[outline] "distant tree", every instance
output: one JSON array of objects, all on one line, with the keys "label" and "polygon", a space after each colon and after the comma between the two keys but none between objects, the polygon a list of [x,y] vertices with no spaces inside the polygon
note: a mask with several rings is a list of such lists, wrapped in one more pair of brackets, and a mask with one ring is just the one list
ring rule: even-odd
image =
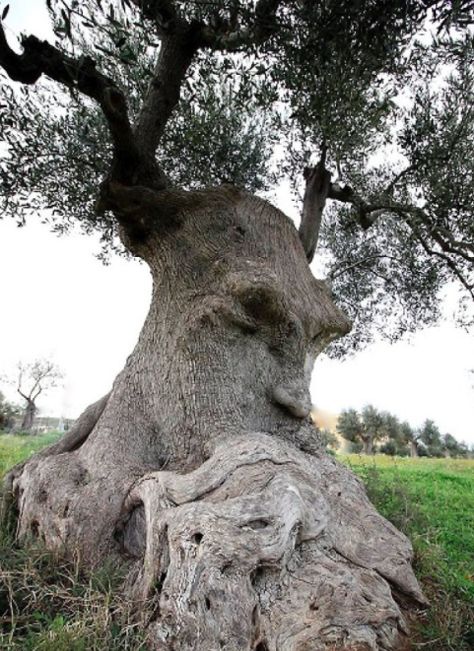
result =
[{"label": "distant tree", "polygon": [[419,440],[423,445],[427,456],[432,457],[440,457],[444,456],[444,447],[440,432],[438,428],[432,420],[427,419],[424,423],[419,432]]},{"label": "distant tree", "polygon": [[362,430],[362,425],[360,417],[357,411],[351,408],[351,409],[344,410],[340,413],[337,424],[337,430],[342,437],[352,443],[353,442],[360,441],[360,434]]},{"label": "distant tree", "polygon": [[400,447],[400,423],[397,417],[386,411],[385,411],[380,414],[381,419],[381,423],[380,427],[381,431],[380,436],[383,442],[383,444],[379,451],[383,451],[382,448],[388,445],[388,451],[386,453],[390,454],[393,449],[393,454],[398,454]]},{"label": "distant tree", "polygon": [[339,441],[336,435],[330,430],[325,428],[319,431],[321,441],[326,449],[329,451],[334,451],[338,449],[340,445]]},{"label": "distant tree", "polygon": [[447,433],[442,436],[442,442],[445,456],[452,457],[457,456],[459,446],[458,442],[451,434]]},{"label": "distant tree", "polygon": [[350,409],[342,411],[338,420],[337,429],[343,438],[352,442],[358,442],[362,443],[362,452],[365,454],[372,454],[374,442],[383,436],[383,426],[384,422],[383,415],[370,405],[365,406],[360,415],[355,409]]},{"label": "distant tree", "polygon": [[452,457],[467,457],[469,452],[468,448],[466,444],[458,441],[455,437],[448,433],[446,433],[442,438],[445,456]]},{"label": "distant tree", "polygon": [[14,425],[15,417],[19,416],[20,410],[18,406],[11,403],[6,400],[2,392],[0,392],[0,430],[11,429]]},{"label": "distant tree", "polygon": [[411,457],[414,458],[419,456],[418,451],[418,440],[419,434],[408,422],[404,421],[405,422],[400,423],[399,432],[399,437],[400,447],[404,446],[408,450]]},{"label": "distant tree", "polygon": [[18,368],[17,391],[25,401],[25,409],[21,427],[22,431],[31,431],[35,416],[37,412],[37,400],[40,394],[56,386],[62,375],[61,371],[54,363],[47,360],[39,359],[27,364],[19,363]]},{"label": "distant tree", "polygon": [[398,450],[396,442],[391,439],[381,444],[377,451],[377,452],[391,456],[395,456],[398,455]]}]

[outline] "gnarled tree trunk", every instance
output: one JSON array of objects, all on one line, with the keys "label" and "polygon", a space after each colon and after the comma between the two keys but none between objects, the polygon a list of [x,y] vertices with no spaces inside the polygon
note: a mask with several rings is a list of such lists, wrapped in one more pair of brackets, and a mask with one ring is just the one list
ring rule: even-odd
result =
[{"label": "gnarled tree trunk", "polygon": [[425,603],[410,566],[412,551],[409,541],[373,509],[359,480],[321,450],[316,430],[310,423],[309,380],[315,356],[335,337],[348,331],[349,323],[333,303],[325,285],[312,277],[296,229],[282,213],[264,201],[229,187],[189,194],[168,193],[175,205],[174,219],[131,240],[124,235],[125,245],[148,263],[153,277],[153,301],[138,342],[110,394],[88,409],[61,441],[13,471],[8,479],[19,508],[18,535],[36,534],[50,546],[79,550],[84,561],[93,565],[112,555],[129,565],[128,591],[151,607],[148,629],[151,648],[207,651],[357,649],[399,649],[405,643],[407,630],[401,605]]}]

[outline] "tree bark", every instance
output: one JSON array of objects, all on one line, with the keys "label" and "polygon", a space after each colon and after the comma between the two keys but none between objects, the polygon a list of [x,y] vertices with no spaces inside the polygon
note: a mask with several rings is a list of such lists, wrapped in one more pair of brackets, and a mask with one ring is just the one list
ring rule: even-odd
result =
[{"label": "tree bark", "polygon": [[27,399],[27,402],[24,413],[21,426],[21,430],[26,432],[30,432],[33,426],[34,420],[35,415],[37,410],[36,406],[33,401]]},{"label": "tree bark", "polygon": [[163,650],[324,650],[401,650],[408,634],[402,608],[426,603],[410,567],[412,552],[409,541],[375,511],[356,477],[324,453],[310,419],[309,381],[314,359],[332,339],[348,331],[351,325],[333,303],[327,287],[311,275],[298,234],[291,221],[267,202],[227,186],[214,190],[176,195],[177,218],[164,224],[149,207],[147,236],[133,241],[123,232],[124,243],[148,264],[154,280],[151,306],[137,344],[108,396],[88,410],[67,444],[40,453],[10,474],[8,481],[18,505],[18,536],[37,535],[51,548],[66,547],[92,566],[111,556],[130,567],[126,590],[150,612],[147,629],[151,648]]},{"label": "tree bark", "polygon": [[416,458],[419,456],[418,453],[418,449],[416,441],[410,441],[410,455],[412,458]]},{"label": "tree bark", "polygon": [[373,453],[373,441],[372,437],[369,436],[367,437],[362,438],[363,446],[363,454],[368,455],[372,455]]}]

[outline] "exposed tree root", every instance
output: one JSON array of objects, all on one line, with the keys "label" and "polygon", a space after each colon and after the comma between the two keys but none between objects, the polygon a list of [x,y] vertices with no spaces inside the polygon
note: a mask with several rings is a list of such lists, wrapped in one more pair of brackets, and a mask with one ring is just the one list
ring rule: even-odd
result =
[{"label": "exposed tree root", "polygon": [[407,630],[402,613],[393,596],[397,591],[419,606],[426,603],[411,569],[412,548],[408,540],[374,510],[357,478],[326,455],[311,457],[276,438],[260,433],[220,444],[212,458],[187,476],[168,472],[148,473],[136,483],[126,499],[118,532],[123,550],[137,559],[129,580],[129,589],[138,601],[151,598],[156,612],[149,633],[156,649],[206,649],[292,651],[335,649],[385,650],[402,648]]},{"label": "exposed tree root", "polygon": [[[42,458],[76,450],[81,446],[90,434],[96,425],[106,406],[110,393],[108,393],[96,402],[88,406],[70,429],[56,442],[40,451],[35,455],[35,459]],[[13,482],[18,478],[27,462],[25,461],[12,469],[6,476],[4,480],[4,484],[8,490],[12,491]]]}]

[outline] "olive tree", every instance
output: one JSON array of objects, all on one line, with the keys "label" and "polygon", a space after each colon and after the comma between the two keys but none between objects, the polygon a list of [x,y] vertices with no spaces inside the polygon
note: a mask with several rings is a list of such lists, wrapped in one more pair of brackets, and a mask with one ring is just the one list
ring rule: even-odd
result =
[{"label": "olive tree", "polygon": [[[9,473],[6,483],[18,508],[18,536],[37,535],[50,548],[64,548],[92,566],[110,557],[128,569],[127,592],[148,615],[144,620],[151,649],[190,649],[393,649],[402,647],[408,629],[403,611],[426,603],[411,569],[411,543],[372,508],[358,479],[326,455],[310,420],[309,380],[314,359],[333,340],[352,331],[347,345],[362,345],[376,329],[391,337],[437,318],[440,288],[456,279],[465,297],[472,297],[473,94],[470,2],[307,0],[47,0],[56,43],[23,35],[20,52],[0,28],[0,67],[4,70],[0,124],[5,153],[0,168],[3,213],[23,222],[39,212],[60,233],[77,223],[87,232],[100,231],[106,249],[119,249],[146,262],[154,279],[151,306],[137,344],[109,393],[87,409],[63,438]],[[303,195],[300,230],[262,194],[284,177]],[[327,282],[315,279],[308,266],[317,250],[327,272]],[[427,25],[434,25],[435,37],[426,38]]]},{"label": "olive tree", "polygon": [[17,377],[17,391],[25,402],[21,427],[21,431],[30,432],[33,426],[35,416],[38,410],[37,401],[40,395],[52,388],[56,387],[62,376],[60,369],[55,363],[44,359],[38,359],[29,363],[19,363]]},{"label": "olive tree", "polygon": [[337,429],[341,436],[347,440],[354,443],[361,442],[363,454],[372,454],[375,452],[374,447],[374,443],[382,438],[386,434],[385,421],[385,415],[381,413],[371,405],[367,405],[363,409],[360,414],[354,409],[343,410],[338,418]]}]

